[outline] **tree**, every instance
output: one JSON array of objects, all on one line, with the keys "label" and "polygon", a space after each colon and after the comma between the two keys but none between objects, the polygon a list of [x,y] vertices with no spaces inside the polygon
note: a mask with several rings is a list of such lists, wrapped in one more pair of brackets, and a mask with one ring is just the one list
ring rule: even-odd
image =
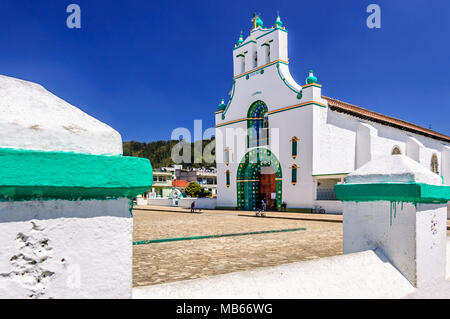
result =
[{"label": "tree", "polygon": [[206,190],[202,187],[201,187],[199,183],[195,181],[191,182],[190,182],[188,186],[185,188],[185,192],[188,196],[192,197],[196,197],[201,198],[206,197],[211,195],[211,192],[207,190]]}]

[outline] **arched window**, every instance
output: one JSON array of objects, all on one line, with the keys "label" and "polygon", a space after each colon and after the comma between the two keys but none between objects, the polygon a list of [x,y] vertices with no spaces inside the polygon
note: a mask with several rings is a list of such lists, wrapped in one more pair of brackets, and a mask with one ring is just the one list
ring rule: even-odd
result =
[{"label": "arched window", "polygon": [[257,67],[257,63],[258,59],[257,55],[257,51],[255,51],[254,65],[253,66],[255,69]]},{"label": "arched window", "polygon": [[294,159],[297,157],[298,153],[298,140],[299,140],[295,135],[290,141],[292,144],[292,154],[291,154]]},{"label": "arched window", "polygon": [[291,183],[294,185],[296,185],[297,181],[297,172],[298,166],[295,164],[294,163],[291,167]]},{"label": "arched window", "polygon": [[269,144],[269,120],[268,111],[267,107],[265,103],[261,101],[255,101],[250,107],[247,116],[247,135],[248,147],[254,147],[261,146]]},{"label": "arched window", "polygon": [[225,164],[228,166],[230,162],[230,149],[227,147],[225,150]]},{"label": "arched window", "polygon": [[266,42],[261,45],[263,49],[264,50],[262,50],[265,56],[265,64],[271,63],[270,62],[270,46],[269,42]]},{"label": "arched window", "polygon": [[226,172],[226,187],[229,187],[230,185],[230,172],[228,169]]},{"label": "arched window", "polygon": [[433,154],[431,158],[431,171],[437,174],[439,174],[439,169],[438,158],[436,154]]},{"label": "arched window", "polygon": [[241,55],[238,55],[238,57],[240,60],[240,73],[245,73],[245,56],[243,54],[239,54]]},{"label": "arched window", "polygon": [[392,151],[392,155],[401,155],[401,151],[399,147],[397,146],[395,146]]}]

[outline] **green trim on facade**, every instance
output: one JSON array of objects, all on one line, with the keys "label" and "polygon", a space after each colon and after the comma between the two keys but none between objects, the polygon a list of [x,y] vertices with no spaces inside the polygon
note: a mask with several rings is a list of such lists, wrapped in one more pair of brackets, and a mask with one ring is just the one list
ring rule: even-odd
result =
[{"label": "green trim on facade", "polygon": [[375,184],[341,184],[335,185],[335,191],[337,199],[344,201],[353,201],[357,202],[366,201],[390,201],[401,202],[424,203],[447,203],[450,199],[450,186],[438,186],[419,183],[407,183],[403,184],[399,183],[379,183]]},{"label": "green trim on facade", "polygon": [[281,79],[286,86],[295,93],[297,94],[297,99],[301,99],[303,97],[302,92],[302,90],[299,91],[293,88],[287,83],[285,79],[282,75],[279,69],[279,64],[277,64],[277,68],[278,74]]},{"label": "green trim on facade", "polygon": [[240,122],[247,121],[247,118],[245,118],[238,120],[234,121],[231,123],[225,123],[216,125],[215,127],[221,127],[223,126],[235,124]]},{"label": "green trim on facade", "polygon": [[227,105],[223,111],[222,115],[221,117],[223,121],[225,118],[226,113],[234,97],[235,91],[236,82],[234,79],[233,82],[232,93],[230,99],[227,104]]},{"label": "green trim on facade", "polygon": [[276,65],[281,64],[288,65],[288,63],[280,61],[276,61],[269,63],[269,64],[262,67],[254,68],[256,69],[247,72],[241,75],[235,77],[234,79],[236,80],[243,77],[258,71],[263,70],[266,68],[276,64]]},{"label": "green trim on facade", "polygon": [[280,30],[287,33],[287,30],[277,27],[272,30],[256,38],[257,40],[277,30]]},{"label": "green trim on facade", "polygon": [[315,87],[320,88],[323,86],[317,83],[310,83],[312,84],[307,84],[302,86],[303,89],[310,87]]},{"label": "green trim on facade", "polygon": [[294,106],[290,108],[278,110],[272,111],[269,112],[269,116],[273,114],[274,114],[290,110],[311,105],[316,105],[325,108],[327,107],[325,106],[315,102],[311,102],[309,103],[303,104],[296,106]]},{"label": "green trim on facade", "polygon": [[[280,109],[280,110],[269,111],[267,116],[272,116],[270,115],[278,113],[282,112],[287,111],[301,107],[303,107],[311,105],[316,105],[325,108],[327,107],[323,105],[315,102],[309,102],[311,103],[307,103],[290,107]],[[221,127],[223,126],[235,124],[247,120],[247,118],[243,118],[238,120],[220,124],[218,124],[214,127]],[[223,121],[224,117],[222,114],[222,119]],[[312,175],[315,176],[321,176],[319,175]],[[347,174],[349,173],[344,173]],[[333,175],[335,174],[330,174]]]},{"label": "green trim on facade", "polygon": [[234,48],[233,50],[236,50],[250,43],[255,43],[256,45],[256,41],[251,40],[247,42],[242,44],[243,45],[240,45]]},{"label": "green trim on facade", "polygon": [[148,159],[130,157],[82,154],[67,152],[54,152],[8,149],[0,149],[0,200],[6,201],[15,200],[30,200],[37,199],[41,200],[62,199],[76,200],[81,199],[105,199],[126,197],[132,198],[147,191],[151,187],[153,180],[153,174],[151,164]]}]

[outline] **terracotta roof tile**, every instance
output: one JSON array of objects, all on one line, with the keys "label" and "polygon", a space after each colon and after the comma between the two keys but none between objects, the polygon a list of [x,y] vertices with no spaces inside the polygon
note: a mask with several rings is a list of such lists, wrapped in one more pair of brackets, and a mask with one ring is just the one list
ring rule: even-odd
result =
[{"label": "terracotta roof tile", "polygon": [[172,180],[172,186],[175,187],[185,188],[186,187],[189,185],[189,182],[185,180],[181,180],[175,179],[177,180]]}]

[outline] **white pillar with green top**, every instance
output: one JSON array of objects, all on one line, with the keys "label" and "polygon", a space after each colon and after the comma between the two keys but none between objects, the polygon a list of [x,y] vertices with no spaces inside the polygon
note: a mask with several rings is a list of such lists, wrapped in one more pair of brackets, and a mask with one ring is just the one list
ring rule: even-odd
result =
[{"label": "white pillar with green top", "polygon": [[132,200],[136,195],[145,193],[152,185],[152,168],[148,159],[122,157],[122,139],[116,131],[54,95],[37,84],[0,75],[0,298],[130,298],[132,289]]},{"label": "white pillar with green top", "polygon": [[446,264],[446,235],[447,203],[450,199],[450,186],[443,185],[441,177],[433,173],[411,158],[401,155],[395,155],[375,159],[348,175],[344,184],[335,185],[336,197],[343,202],[344,253],[351,253],[380,248],[393,265],[416,287],[421,287],[438,283],[445,280]]}]

